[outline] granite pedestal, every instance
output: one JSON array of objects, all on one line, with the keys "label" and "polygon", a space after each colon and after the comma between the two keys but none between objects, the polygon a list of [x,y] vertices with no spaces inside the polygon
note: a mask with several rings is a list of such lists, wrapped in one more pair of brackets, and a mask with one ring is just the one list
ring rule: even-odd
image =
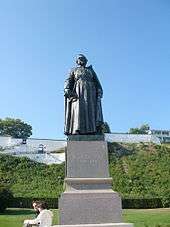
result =
[{"label": "granite pedestal", "polygon": [[66,227],[78,226],[83,227],[112,227],[117,226],[121,227],[125,226],[128,227],[132,227],[133,224],[122,223],[122,216],[121,199],[117,192],[112,191],[112,178],[109,177],[108,164],[108,156],[107,143],[100,136],[100,141],[97,137],[83,136],[79,136],[78,140],[76,136],[72,136],[70,140],[69,139],[67,143],[66,162],[67,163],[66,167],[65,190],[62,194],[59,203],[59,224]]}]

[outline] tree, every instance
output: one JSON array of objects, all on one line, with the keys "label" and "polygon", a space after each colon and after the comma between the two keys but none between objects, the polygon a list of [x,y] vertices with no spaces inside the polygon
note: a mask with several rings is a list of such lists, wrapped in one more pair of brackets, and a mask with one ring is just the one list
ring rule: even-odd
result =
[{"label": "tree", "polygon": [[111,133],[110,127],[109,126],[107,122],[104,122],[103,126],[102,124],[102,132],[105,133]]},{"label": "tree", "polygon": [[148,134],[148,131],[150,128],[149,124],[142,124],[144,125],[140,125],[142,126],[138,128],[130,128],[129,133],[132,134]]},{"label": "tree", "polygon": [[32,134],[32,126],[26,123],[19,119],[7,118],[3,119],[5,120],[1,119],[0,120],[0,135],[6,136],[4,135],[9,135],[15,138],[20,138],[25,139],[31,136]]}]

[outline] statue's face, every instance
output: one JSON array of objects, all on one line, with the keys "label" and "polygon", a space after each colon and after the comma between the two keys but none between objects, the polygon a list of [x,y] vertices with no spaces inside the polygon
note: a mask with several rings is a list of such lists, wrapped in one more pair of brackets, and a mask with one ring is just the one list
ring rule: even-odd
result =
[{"label": "statue's face", "polygon": [[85,58],[83,57],[79,57],[77,60],[77,64],[81,66],[85,66],[86,64],[87,63]]}]

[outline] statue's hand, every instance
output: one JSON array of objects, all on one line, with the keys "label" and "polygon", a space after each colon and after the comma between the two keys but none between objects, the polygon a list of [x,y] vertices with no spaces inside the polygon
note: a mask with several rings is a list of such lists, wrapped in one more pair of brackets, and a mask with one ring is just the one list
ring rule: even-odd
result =
[{"label": "statue's hand", "polygon": [[64,91],[64,95],[65,97],[69,97],[69,93],[70,93],[68,89],[65,89]]},{"label": "statue's hand", "polygon": [[72,93],[69,89],[65,89],[64,92],[64,96],[68,98],[71,98],[72,97]]},{"label": "statue's hand", "polygon": [[68,98],[70,102],[73,101],[71,102],[77,101],[78,97],[76,93],[72,91],[65,91],[65,94],[64,95]]},{"label": "statue's hand", "polygon": [[103,93],[102,92],[98,92],[98,99],[101,99],[103,97]]},{"label": "statue's hand", "polygon": [[69,98],[70,103],[71,102],[74,102],[78,100],[76,99],[78,98],[73,97]]},{"label": "statue's hand", "polygon": [[70,100],[74,102],[77,101],[78,97],[76,93],[74,92],[72,92],[70,99]]}]

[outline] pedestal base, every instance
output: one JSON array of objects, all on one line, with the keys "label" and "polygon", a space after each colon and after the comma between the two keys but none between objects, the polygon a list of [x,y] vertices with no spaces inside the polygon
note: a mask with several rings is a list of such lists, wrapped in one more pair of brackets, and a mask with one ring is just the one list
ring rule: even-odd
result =
[{"label": "pedestal base", "polygon": [[133,224],[131,223],[105,223],[103,224],[87,224],[71,225],[57,225],[51,227],[133,227]]},{"label": "pedestal base", "polygon": [[118,194],[119,193],[113,192],[114,191],[107,189],[109,190],[84,190],[71,192],[64,192],[61,197],[59,201],[59,213],[60,219],[59,221],[61,225],[69,225],[84,224],[88,224],[95,223],[93,224],[102,223],[117,223],[121,222],[121,200]]},{"label": "pedestal base", "polygon": [[76,138],[73,135],[67,143],[67,153],[66,157],[67,169],[67,176],[65,179],[65,192],[61,196],[59,200],[59,223],[61,224],[55,227],[115,227],[132,227],[133,224],[126,223],[122,223],[122,216],[121,199],[118,193],[112,190],[112,180],[109,176],[108,165],[108,156],[107,143],[102,140],[82,140]]}]

